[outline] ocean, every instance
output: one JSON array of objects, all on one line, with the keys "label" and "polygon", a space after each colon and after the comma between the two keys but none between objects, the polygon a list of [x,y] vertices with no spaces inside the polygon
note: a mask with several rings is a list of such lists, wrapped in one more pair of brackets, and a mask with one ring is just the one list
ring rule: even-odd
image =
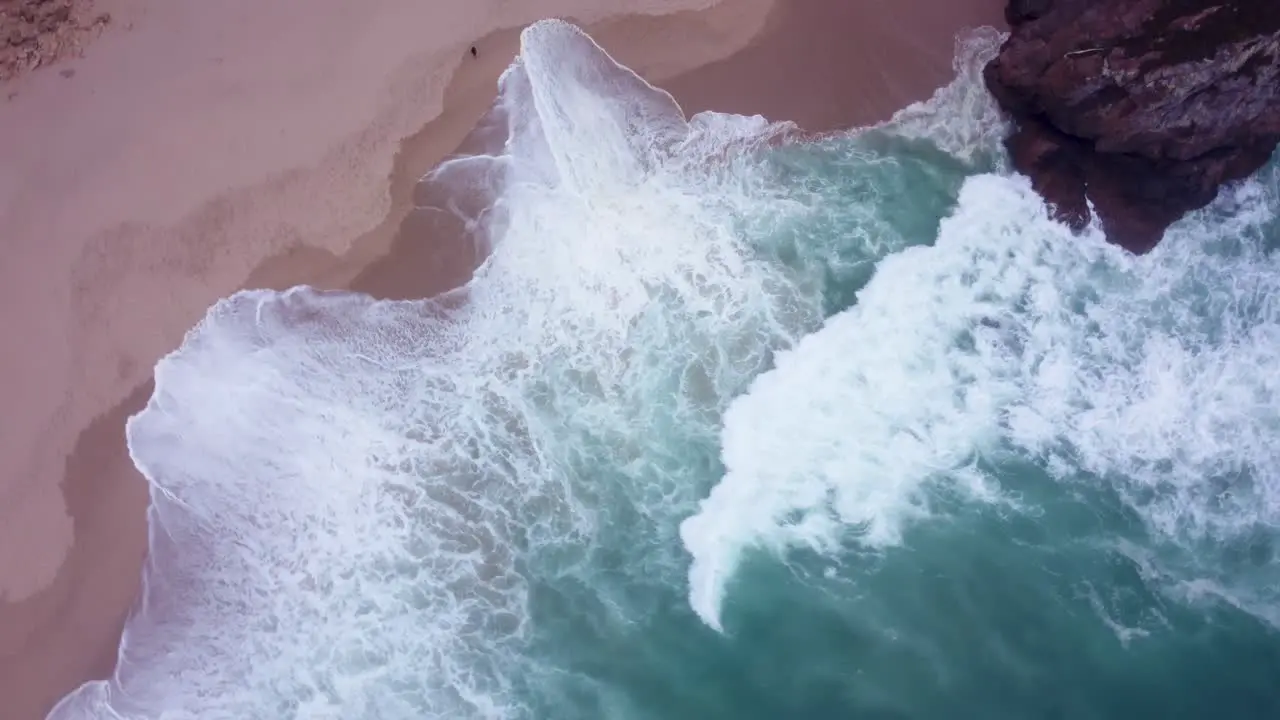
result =
[{"label": "ocean", "polygon": [[242,292],[219,302],[156,369],[155,396],[128,424],[129,453],[151,484],[150,543],[142,600],[126,629],[116,677],[73,692],[50,717],[142,720],[507,718],[521,720],[1070,718],[1280,718],[1280,164],[1274,163],[1174,226],[1157,250],[1140,258],[1052,222],[1026,179],[1010,172],[1000,142],[1006,128],[980,78],[1003,36],[987,28],[958,39],[954,82],[878,127],[814,138],[765,119],[706,113],[690,118],[570,25],[547,21],[528,28],[486,123],[495,139],[490,153],[451,160],[428,177],[487,256],[467,286],[428,301],[394,302],[308,288]]}]

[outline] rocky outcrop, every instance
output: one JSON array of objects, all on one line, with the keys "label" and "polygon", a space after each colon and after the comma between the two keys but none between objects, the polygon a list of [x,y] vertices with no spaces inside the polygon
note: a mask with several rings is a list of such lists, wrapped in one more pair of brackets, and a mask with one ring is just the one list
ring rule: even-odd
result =
[{"label": "rocky outcrop", "polygon": [[1078,228],[1090,221],[1090,203],[1109,239],[1137,253],[1156,246],[1166,227],[1189,211],[1209,204],[1223,183],[1242,179],[1266,163],[1280,139],[1280,0],[1010,0],[1005,11],[1012,32],[997,57],[986,68],[986,84],[1003,108],[1015,119],[1016,129],[1006,142],[1016,169],[1028,174],[1057,217]]},{"label": "rocky outcrop", "polygon": [[0,81],[8,80],[26,71],[49,64],[67,56],[79,53],[83,43],[109,22],[110,16],[105,13],[93,13],[91,0],[0,0]]}]

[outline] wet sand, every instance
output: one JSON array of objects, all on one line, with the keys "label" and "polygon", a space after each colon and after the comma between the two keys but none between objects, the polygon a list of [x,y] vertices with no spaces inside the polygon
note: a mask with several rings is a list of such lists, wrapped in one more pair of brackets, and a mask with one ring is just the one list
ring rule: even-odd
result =
[{"label": "wet sand", "polygon": [[4,88],[14,97],[0,101],[0,227],[9,255],[0,267],[0,325],[11,339],[0,358],[7,396],[0,423],[0,687],[7,719],[40,718],[59,697],[84,680],[111,673],[121,626],[136,595],[146,543],[147,490],[123,447],[123,421],[146,403],[151,368],[216,299],[243,287],[287,287],[299,283],[360,290],[381,297],[422,297],[464,282],[477,258],[460,234],[411,214],[418,177],[459,146],[494,98],[496,78],[517,50],[519,26],[537,17],[558,15],[580,21],[615,58],[671,92],[688,112],[710,108],[798,120],[806,129],[823,130],[878,121],[950,78],[951,38],[959,28],[999,22],[1003,3],[996,0],[730,0],[700,11],[698,0],[627,2],[627,10],[667,14],[619,17],[613,5],[585,0],[539,0],[514,10],[499,2],[451,3],[447,12],[409,0],[378,0],[355,8],[338,0],[283,0],[267,6],[240,0],[215,5],[192,0],[100,0],[96,6],[112,13],[112,26],[81,58],[29,74]]}]

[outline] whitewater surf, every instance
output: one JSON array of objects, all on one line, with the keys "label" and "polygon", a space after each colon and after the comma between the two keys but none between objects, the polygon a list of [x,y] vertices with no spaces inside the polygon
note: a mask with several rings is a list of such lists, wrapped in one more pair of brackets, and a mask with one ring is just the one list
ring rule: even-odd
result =
[{"label": "whitewater surf", "polygon": [[981,69],[1002,39],[993,29],[973,32],[957,43],[955,82],[882,126],[814,140],[768,120],[704,112],[687,120],[673,99],[619,65],[575,26],[551,20],[529,27],[488,118],[498,140],[483,153],[449,161],[426,178],[450,203],[486,257],[466,287],[429,301],[382,302],[354,293],[244,291],[219,302],[156,369],[156,393],[128,427],[129,453],[151,484],[150,543],[143,598],[127,626],[115,676],[66,697],[52,718],[786,718],[1265,717],[1280,710],[1280,573],[1274,555],[1280,519],[1280,375],[1280,262],[1280,171],[1273,165],[1176,226],[1155,253],[1139,258],[1051,222],[1026,180],[1005,169],[1000,118],[982,86]]}]

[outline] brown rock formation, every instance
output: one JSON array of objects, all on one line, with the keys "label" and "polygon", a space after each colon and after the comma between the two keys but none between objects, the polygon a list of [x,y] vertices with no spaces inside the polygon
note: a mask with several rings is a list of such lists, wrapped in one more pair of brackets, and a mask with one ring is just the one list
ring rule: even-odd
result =
[{"label": "brown rock formation", "polygon": [[986,71],[987,87],[1016,121],[1017,129],[1007,142],[1014,164],[1052,205],[1056,217],[1080,228],[1089,222],[1091,201],[1109,239],[1139,254],[1155,246],[1170,223],[1213,200],[1221,184],[1246,177],[1268,161],[1280,138],[1280,0],[1009,0],[1005,13],[1013,32]]},{"label": "brown rock formation", "polygon": [[9,79],[23,72],[48,64],[68,55],[78,53],[85,39],[110,21],[108,15],[91,13],[92,0],[0,0],[0,82]]}]

